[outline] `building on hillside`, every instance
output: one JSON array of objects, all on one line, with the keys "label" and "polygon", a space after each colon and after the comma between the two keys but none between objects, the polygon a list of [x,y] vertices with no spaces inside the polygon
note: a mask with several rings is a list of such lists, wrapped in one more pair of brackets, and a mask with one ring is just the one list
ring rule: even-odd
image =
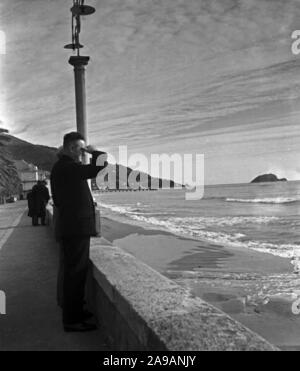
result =
[{"label": "building on hillside", "polygon": [[50,173],[49,171],[39,170],[38,171],[38,180],[42,180],[40,181],[46,180],[50,178]]},{"label": "building on hillside", "polygon": [[23,198],[28,193],[37,182],[39,180],[45,180],[50,177],[49,176],[49,172],[41,170],[40,171],[36,165],[30,164],[23,160],[19,160],[14,162],[20,179],[21,181],[22,188],[22,192]]}]

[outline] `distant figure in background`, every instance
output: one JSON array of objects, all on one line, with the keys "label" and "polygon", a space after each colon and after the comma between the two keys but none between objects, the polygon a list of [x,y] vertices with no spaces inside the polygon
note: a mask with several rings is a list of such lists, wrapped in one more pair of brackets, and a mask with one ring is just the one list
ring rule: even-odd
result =
[{"label": "distant figure in background", "polygon": [[38,183],[33,187],[31,193],[30,191],[27,197],[29,211],[28,216],[32,217],[32,225],[36,226],[40,225],[38,224],[39,218],[41,218],[41,225],[46,225],[46,206],[50,198],[49,192],[45,181],[38,181]]},{"label": "distant figure in background", "polygon": [[[56,220],[56,236],[60,243],[62,249],[62,253],[60,259],[63,266],[60,270],[63,279],[59,278],[58,287],[62,284],[63,292],[58,301],[62,300],[63,308],[63,321],[64,331],[71,332],[77,331],[81,332],[95,330],[97,326],[84,322],[93,315],[84,309],[84,301],[85,285],[88,271],[89,259],[90,237],[96,235],[95,208],[94,203],[89,186],[88,187],[87,179],[95,178],[99,172],[107,166],[107,155],[103,152],[97,151],[91,146],[86,146],[83,136],[75,131],[64,135],[63,150],[58,153],[58,160],[51,171],[51,187],[54,204],[57,210]],[[92,154],[92,161],[90,165],[85,165],[81,163],[82,155],[86,152]],[[97,159],[99,155],[104,156],[103,166],[97,166]]]}]

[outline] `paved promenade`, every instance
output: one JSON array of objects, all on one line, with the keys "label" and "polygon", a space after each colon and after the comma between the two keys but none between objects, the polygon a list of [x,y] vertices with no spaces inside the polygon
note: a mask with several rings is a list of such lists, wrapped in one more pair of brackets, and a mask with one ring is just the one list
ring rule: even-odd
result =
[{"label": "paved promenade", "polygon": [[26,212],[26,202],[21,201],[14,204],[0,205],[0,289],[6,293],[6,315],[0,315],[0,351],[7,350],[60,350],[81,351],[92,350],[96,351],[109,350],[105,341],[105,336],[101,330],[88,333],[65,333],[62,328],[61,311],[56,304],[56,281],[58,261],[58,251],[49,227],[31,227],[31,221]]}]

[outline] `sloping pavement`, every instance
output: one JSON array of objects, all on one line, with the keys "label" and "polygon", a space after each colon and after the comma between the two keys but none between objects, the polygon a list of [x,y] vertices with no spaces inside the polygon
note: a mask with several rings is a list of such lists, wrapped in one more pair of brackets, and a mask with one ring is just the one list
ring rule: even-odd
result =
[{"label": "sloping pavement", "polygon": [[96,351],[109,350],[106,344],[106,337],[101,328],[96,331],[87,333],[65,333],[62,328],[61,311],[56,304],[56,283],[58,264],[58,251],[50,227],[31,227],[31,220],[27,215],[25,202],[21,201],[14,204],[0,205],[0,290],[6,294],[6,314],[0,314],[0,351],[11,351],[15,350],[32,351],[41,350]]}]

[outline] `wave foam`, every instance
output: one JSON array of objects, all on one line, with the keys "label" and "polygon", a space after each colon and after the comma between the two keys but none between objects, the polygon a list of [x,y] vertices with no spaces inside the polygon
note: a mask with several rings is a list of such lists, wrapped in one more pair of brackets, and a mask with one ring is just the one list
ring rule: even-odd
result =
[{"label": "wave foam", "polygon": [[182,236],[191,237],[195,239],[203,240],[216,245],[244,248],[274,255],[285,258],[291,258],[300,257],[300,245],[292,244],[278,244],[267,242],[247,240],[247,236],[242,233],[236,233],[233,231],[216,230],[216,228],[222,228],[240,225],[255,224],[268,224],[274,222],[280,222],[280,218],[276,217],[185,217],[173,217],[168,213],[157,213],[137,212],[135,207],[110,205],[102,203],[102,207],[109,209],[114,212],[123,215],[144,225],[151,225],[174,234]]},{"label": "wave foam", "polygon": [[280,197],[276,197],[274,198],[246,199],[241,199],[227,198],[226,201],[229,202],[249,203],[253,203],[272,204],[282,204],[298,202],[300,201],[300,197],[298,198],[290,198]]},{"label": "wave foam", "polygon": [[193,225],[201,229],[211,227],[219,227],[240,225],[251,224],[268,224],[279,220],[279,217],[257,216],[253,216],[249,217],[243,216],[236,216],[232,217],[196,217],[174,218],[169,219],[176,223],[184,223],[186,227]]}]

